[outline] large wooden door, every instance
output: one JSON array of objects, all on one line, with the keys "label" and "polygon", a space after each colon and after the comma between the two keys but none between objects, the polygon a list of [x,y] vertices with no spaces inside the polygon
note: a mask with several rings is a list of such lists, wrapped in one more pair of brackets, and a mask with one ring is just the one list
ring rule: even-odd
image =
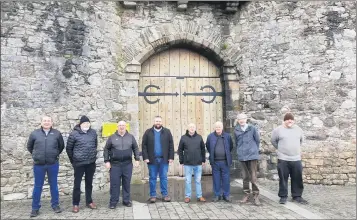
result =
[{"label": "large wooden door", "polygon": [[[141,139],[145,130],[153,126],[153,121],[155,116],[160,115],[163,119],[163,126],[169,128],[173,134],[175,153],[175,162],[169,166],[169,176],[180,176],[184,175],[183,170],[179,165],[177,151],[180,138],[185,133],[189,123],[195,123],[197,127],[197,132],[202,135],[205,143],[207,137],[214,129],[214,123],[219,120],[222,121],[222,87],[220,81],[218,68],[206,58],[194,52],[184,49],[171,49],[155,55],[150,58],[142,64],[142,71],[139,84],[139,112],[140,150],[141,148]],[[203,168],[203,174],[211,174],[211,167],[207,159],[207,163]],[[143,172],[143,177],[147,179],[148,173],[147,166],[142,166]]]}]

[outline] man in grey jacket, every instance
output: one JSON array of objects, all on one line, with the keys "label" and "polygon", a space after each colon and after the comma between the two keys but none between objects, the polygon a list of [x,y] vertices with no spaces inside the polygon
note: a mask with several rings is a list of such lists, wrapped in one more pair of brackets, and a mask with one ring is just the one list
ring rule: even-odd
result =
[{"label": "man in grey jacket", "polygon": [[302,129],[298,126],[294,124],[294,117],[292,113],[289,112],[284,115],[284,120],[283,124],[274,129],[272,133],[271,142],[276,149],[277,147],[278,157],[278,166],[277,166],[279,178],[279,190],[280,204],[284,204],[287,202],[288,192],[288,179],[290,174],[291,180],[291,193],[294,201],[300,203],[305,204],[308,202],[302,198],[303,187],[302,170],[303,170],[301,160],[301,145],[303,141],[303,133]]},{"label": "man in grey jacket", "polygon": [[247,124],[247,116],[244,114],[239,114],[237,117],[238,123],[234,131],[237,149],[238,159],[240,162],[242,167],[243,185],[243,190],[245,195],[241,201],[242,204],[248,202],[250,195],[250,182],[252,185],[253,198],[255,205],[260,205],[259,196],[259,190],[257,184],[257,166],[259,158],[259,150],[260,140],[259,133],[256,128],[252,125]]},{"label": "man in grey jacket", "polygon": [[60,213],[62,211],[59,205],[59,195],[57,177],[58,179],[59,165],[59,156],[64,148],[64,141],[60,131],[52,128],[53,123],[52,118],[48,116],[43,116],[41,123],[41,128],[34,130],[30,135],[29,139],[27,143],[27,149],[31,154],[33,159],[34,181],[34,187],[32,197],[32,208],[31,217],[35,217],[39,215],[39,210],[41,206],[40,200],[46,174],[47,173],[49,185],[50,185],[51,199],[51,205],[53,209],[56,213]]},{"label": "man in grey jacket", "polygon": [[135,162],[135,167],[139,167],[139,161],[140,159],[138,146],[134,136],[126,131],[126,122],[120,121],[118,124],[118,130],[112,135],[108,139],[104,148],[104,160],[106,168],[110,169],[110,200],[109,209],[115,209],[117,204],[119,200],[121,182],[123,183],[122,190],[123,198],[122,202],[125,206],[129,207],[133,206],[130,200],[130,185],[132,174],[133,167],[132,158],[132,152],[134,152]]}]

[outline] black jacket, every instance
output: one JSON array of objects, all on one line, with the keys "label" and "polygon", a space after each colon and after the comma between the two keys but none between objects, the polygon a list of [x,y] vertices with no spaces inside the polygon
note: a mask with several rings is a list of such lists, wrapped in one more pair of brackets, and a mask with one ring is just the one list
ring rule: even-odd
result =
[{"label": "black jacket", "polygon": [[86,133],[82,131],[79,125],[76,125],[71,133],[68,138],[67,142],[66,151],[70,161],[73,166],[78,166],[90,164],[96,162],[97,154],[97,134],[95,130],[90,128]]},{"label": "black jacket", "polygon": [[132,154],[134,151],[134,157],[136,161],[140,161],[139,150],[138,145],[133,135],[127,132],[123,135],[125,136],[120,136],[117,130],[114,134],[109,137],[104,148],[103,157],[104,155],[104,162],[109,162],[112,164],[117,164],[121,163],[132,162]]},{"label": "black jacket", "polygon": [[40,165],[51,164],[55,164],[58,160],[60,155],[64,148],[64,141],[62,135],[58,130],[51,128],[46,137],[46,134],[42,127],[33,131],[30,135],[27,143],[27,147],[28,151],[32,154],[32,159],[33,157],[34,164]]},{"label": "black jacket", "polygon": [[186,134],[181,137],[178,149],[179,159],[180,164],[189,165],[200,165],[206,161],[205,154],[205,145],[203,141],[203,139],[201,135],[197,134],[197,132],[192,136],[190,135],[188,131],[186,131]]},{"label": "black jacket", "polygon": [[[155,164],[155,156],[154,152],[155,146],[154,140],[155,142],[154,131],[154,127],[151,128],[146,130],[146,131],[143,136],[142,141],[142,150],[143,160],[149,159],[149,164]],[[174,160],[174,149],[173,138],[171,133],[169,129],[162,127],[161,133],[160,138],[161,136],[161,145],[162,149],[163,159],[167,163],[169,159]]]}]

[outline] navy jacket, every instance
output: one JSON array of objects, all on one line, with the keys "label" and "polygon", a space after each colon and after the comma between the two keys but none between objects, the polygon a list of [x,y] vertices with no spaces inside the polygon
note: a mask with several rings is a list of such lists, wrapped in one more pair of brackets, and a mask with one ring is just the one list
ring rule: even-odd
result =
[{"label": "navy jacket", "polygon": [[240,161],[259,160],[259,149],[260,139],[259,134],[257,130],[253,125],[248,125],[247,129],[244,131],[242,130],[240,124],[235,127],[234,133],[236,142],[238,158],[239,162]]},{"label": "navy jacket", "polygon": [[[206,146],[208,153],[209,151],[209,160],[212,165],[214,162],[214,156],[215,148],[218,138],[218,137],[215,132],[213,132],[207,136]],[[222,133],[224,140],[224,144],[226,155],[227,162],[228,166],[231,166],[232,164],[232,156],[231,152],[233,148],[233,143],[231,137],[229,133],[224,132]]]}]

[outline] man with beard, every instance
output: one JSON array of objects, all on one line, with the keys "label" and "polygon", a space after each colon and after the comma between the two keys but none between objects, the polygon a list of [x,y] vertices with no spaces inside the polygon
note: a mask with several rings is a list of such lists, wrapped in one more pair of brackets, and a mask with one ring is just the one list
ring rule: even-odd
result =
[{"label": "man with beard", "polygon": [[72,201],[73,207],[72,212],[77,213],[79,210],[79,206],[81,191],[81,183],[83,175],[85,175],[85,188],[86,206],[91,209],[96,209],[96,206],[92,199],[93,178],[95,171],[96,167],[97,149],[97,134],[95,130],[91,128],[91,126],[89,118],[85,116],[81,116],[79,124],[75,126],[73,130],[69,136],[67,142],[66,151],[70,161],[74,169],[74,184],[72,197]]},{"label": "man with beard", "polygon": [[142,151],[143,159],[148,165],[149,174],[150,196],[150,202],[155,204],[156,200],[156,188],[157,176],[159,173],[160,181],[160,187],[162,196],[164,202],[170,202],[171,198],[169,197],[168,192],[167,186],[168,184],[167,175],[169,164],[173,162],[174,158],[174,151],[173,138],[170,130],[162,126],[162,120],[161,116],[156,116],[154,119],[154,127],[147,129],[143,136],[142,141]]},{"label": "man with beard", "polygon": [[118,202],[119,202],[120,190],[120,186],[122,182],[122,202],[124,206],[131,207],[132,203],[130,199],[130,186],[132,174],[133,167],[132,158],[132,153],[134,153],[135,161],[134,167],[138,167],[140,158],[139,153],[139,149],[136,141],[133,135],[129,133],[126,129],[126,122],[121,120],[118,124],[118,130],[112,135],[108,139],[104,148],[104,160],[106,168],[110,170],[110,198],[109,209],[115,209]]},{"label": "man with beard", "polygon": [[64,141],[60,131],[52,128],[53,123],[52,118],[48,116],[43,116],[41,123],[41,128],[34,130],[30,135],[29,139],[27,143],[27,150],[31,153],[33,160],[34,183],[34,187],[32,197],[32,206],[31,217],[35,217],[39,215],[39,210],[41,206],[40,200],[45,178],[46,172],[48,177],[48,182],[50,186],[51,198],[51,207],[56,213],[60,213],[62,211],[59,205],[59,200],[58,181],[57,183],[59,168],[59,156],[64,148]]},{"label": "man with beard", "polygon": [[308,202],[302,198],[303,187],[302,170],[303,170],[301,160],[301,145],[303,141],[303,133],[302,129],[298,126],[294,124],[294,117],[292,113],[289,112],[285,114],[283,124],[274,129],[272,133],[271,142],[274,147],[277,148],[278,153],[278,164],[277,166],[279,178],[279,191],[278,195],[280,198],[280,204],[284,204],[287,202],[288,192],[288,179],[290,174],[291,180],[291,193],[294,201],[300,203],[305,204]]}]

